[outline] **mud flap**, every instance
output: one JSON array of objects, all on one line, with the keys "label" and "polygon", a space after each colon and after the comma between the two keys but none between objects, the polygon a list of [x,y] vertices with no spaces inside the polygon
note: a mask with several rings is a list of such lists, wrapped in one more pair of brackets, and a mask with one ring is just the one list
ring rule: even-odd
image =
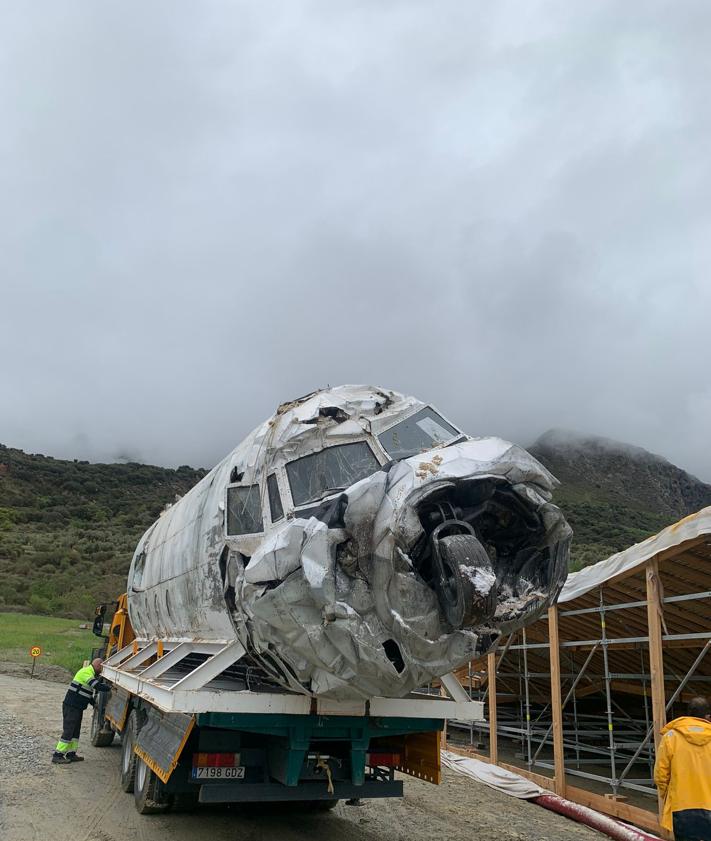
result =
[{"label": "mud flap", "polygon": [[398,771],[435,784],[441,784],[440,731],[409,734],[397,737],[372,738],[369,750],[400,753],[400,764],[395,766]]},{"label": "mud flap", "polygon": [[124,727],[129,707],[130,694],[125,690],[113,686],[104,711],[104,718],[111,723],[117,731],[122,732]]},{"label": "mud flap", "polygon": [[165,784],[176,766],[194,725],[195,721],[193,716],[180,713],[164,713],[150,706],[147,710],[147,720],[139,732],[133,750],[159,778]]}]

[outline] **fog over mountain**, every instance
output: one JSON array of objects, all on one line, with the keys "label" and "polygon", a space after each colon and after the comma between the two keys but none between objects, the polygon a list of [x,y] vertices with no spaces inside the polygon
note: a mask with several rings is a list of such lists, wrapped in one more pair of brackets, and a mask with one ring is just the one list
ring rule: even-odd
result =
[{"label": "fog over mountain", "polygon": [[502,2],[305,2],[103,3],[6,0],[0,32],[0,443],[66,458],[211,466],[281,402],[330,383],[368,382],[409,392],[432,402],[470,434],[498,434],[526,445],[550,427],[586,430],[643,447],[711,482],[710,306],[711,120],[707,91],[711,57],[711,5],[702,1],[632,3]]},{"label": "fog over mountain", "polygon": [[560,482],[564,495],[574,489],[584,488],[588,494],[598,495],[602,492],[615,506],[628,505],[657,514],[670,520],[681,518],[711,504],[711,484],[705,483],[662,457],[635,446],[603,437],[553,429],[545,432],[528,449],[551,470]]}]

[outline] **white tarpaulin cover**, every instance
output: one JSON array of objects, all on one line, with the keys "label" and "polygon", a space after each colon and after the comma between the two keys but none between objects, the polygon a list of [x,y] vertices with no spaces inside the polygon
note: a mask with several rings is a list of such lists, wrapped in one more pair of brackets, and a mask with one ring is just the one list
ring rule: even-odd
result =
[{"label": "white tarpaulin cover", "polygon": [[467,776],[478,782],[520,799],[532,799],[549,792],[522,776],[493,764],[484,762],[472,757],[466,757],[447,751],[441,751],[442,765]]},{"label": "white tarpaulin cover", "polygon": [[662,841],[657,837],[575,802],[567,800],[513,772],[471,757],[464,757],[444,750],[441,755],[443,765],[476,781],[507,795],[526,800],[533,800],[549,809],[598,831],[617,841]]},{"label": "white tarpaulin cover", "polygon": [[704,535],[711,537],[711,507],[707,507],[664,529],[657,534],[606,559],[569,575],[558,600],[561,603],[568,602],[581,596],[614,577],[632,571],[660,553],[673,547]]}]

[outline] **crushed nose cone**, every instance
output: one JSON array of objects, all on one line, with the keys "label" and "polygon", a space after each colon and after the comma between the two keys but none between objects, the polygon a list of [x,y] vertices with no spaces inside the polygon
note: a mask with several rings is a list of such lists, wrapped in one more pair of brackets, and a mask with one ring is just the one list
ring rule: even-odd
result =
[{"label": "crushed nose cone", "polygon": [[[435,478],[408,493],[397,516],[396,530],[401,547],[406,546],[414,568],[436,592],[445,620],[456,630],[471,630],[479,635],[481,644],[494,642],[501,634],[515,631],[537,616],[554,601],[566,577],[568,553],[572,533],[560,510],[549,502],[554,481],[544,468],[522,449],[497,439],[468,440],[442,451]],[[426,473],[422,464],[414,463],[415,475]]]},{"label": "crushed nose cone", "polygon": [[556,598],[566,576],[570,530],[560,511],[549,502],[549,475],[529,454],[512,444],[490,439],[452,444],[425,462],[419,458],[408,459],[358,482],[310,519],[296,519],[281,526],[284,531],[300,530],[301,540],[266,541],[270,556],[282,555],[261,580],[265,581],[273,569],[294,570],[264,591],[254,592],[247,584],[255,579],[250,570],[262,566],[262,550],[254,554],[246,573],[241,599],[250,621],[251,639],[261,650],[269,649],[288,661],[301,681],[310,682],[311,691],[335,697],[375,694],[402,695],[486,652],[503,633],[509,633],[537,617]]}]

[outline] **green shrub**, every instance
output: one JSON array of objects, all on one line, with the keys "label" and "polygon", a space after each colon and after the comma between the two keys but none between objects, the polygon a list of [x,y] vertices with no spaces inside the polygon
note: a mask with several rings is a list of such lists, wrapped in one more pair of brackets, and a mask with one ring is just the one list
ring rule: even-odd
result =
[{"label": "green shrub", "polygon": [[9,467],[0,478],[0,598],[6,606],[31,608],[38,613],[59,613],[91,620],[96,602],[114,599],[124,589],[126,576],[136,542],[168,502],[186,493],[206,472],[182,467],[179,471],[142,465],[107,465],[60,461],[4,447],[0,460]]}]

